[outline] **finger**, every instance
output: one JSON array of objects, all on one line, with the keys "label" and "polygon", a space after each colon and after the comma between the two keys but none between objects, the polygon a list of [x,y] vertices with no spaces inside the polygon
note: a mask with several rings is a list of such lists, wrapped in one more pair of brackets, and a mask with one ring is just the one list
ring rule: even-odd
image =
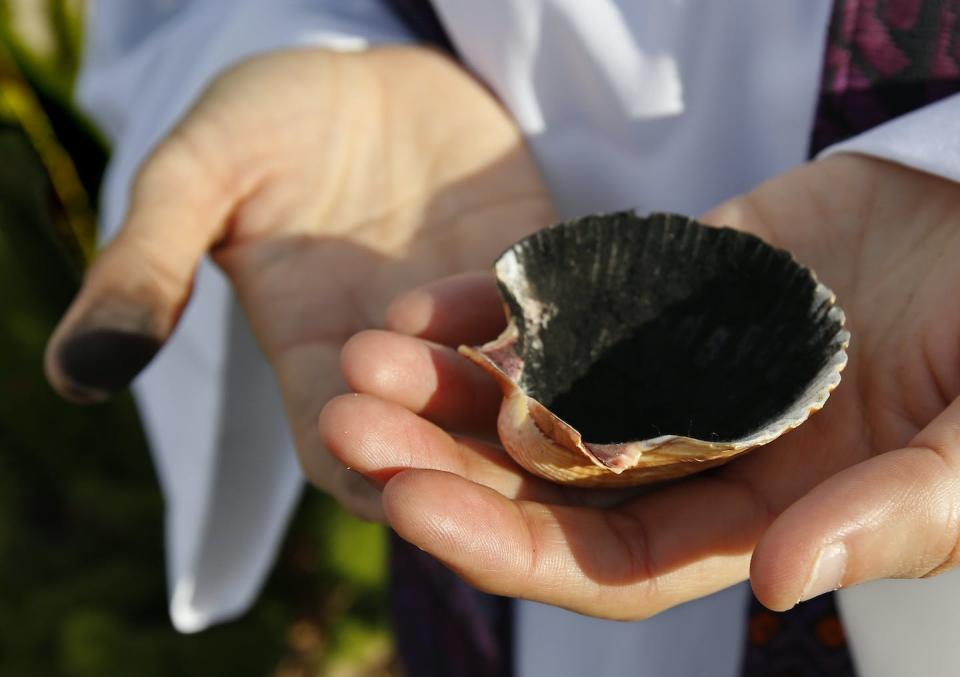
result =
[{"label": "finger", "polygon": [[376,485],[383,487],[395,474],[408,469],[432,469],[455,473],[510,497],[520,496],[548,501],[561,500],[561,489],[528,475],[500,449],[480,442],[454,438],[441,429],[400,406],[368,395],[345,395],[331,400],[320,415],[319,428],[323,444],[346,466],[364,475]]},{"label": "finger", "polygon": [[346,343],[341,354],[341,369],[350,388],[357,392],[369,394],[398,404],[445,428],[468,433],[472,432],[489,434],[494,430],[502,395],[494,380],[454,350],[400,334],[373,330],[357,334]]},{"label": "finger", "polygon": [[309,482],[322,491],[330,495],[340,506],[353,515],[364,520],[383,523],[385,519],[382,507],[380,488],[371,483],[359,470],[348,467],[322,444],[320,431],[315,428],[312,435],[301,437],[298,450],[301,460],[301,466]]},{"label": "finger", "polygon": [[294,349],[283,352],[272,362],[273,372],[280,385],[279,392],[283,396],[289,427],[302,470],[309,482],[335,499],[340,506],[356,516],[371,521],[384,521],[379,488],[373,486],[359,473],[348,468],[325,448],[317,423],[322,408],[327,401],[346,390],[345,384],[337,378],[337,362],[339,358],[339,346],[321,341],[301,344]]},{"label": "finger", "polygon": [[385,523],[385,517],[382,507],[380,490],[369,484],[362,475],[346,467],[331,455],[325,454],[325,462],[329,460],[330,468],[326,476],[328,480],[319,488],[329,494],[339,506],[354,516],[366,521],[372,522]]},{"label": "finger", "polygon": [[45,362],[48,379],[62,395],[80,401],[98,400],[126,386],[154,355],[173,328],[187,300],[197,266],[205,253],[222,234],[230,196],[222,186],[218,168],[200,154],[199,146],[188,141],[187,132],[174,134],[146,161],[134,184],[125,225],[115,239],[102,251],[87,272],[80,291],[49,342]]},{"label": "finger", "polygon": [[521,597],[566,607],[582,613],[616,619],[643,619],[679,603],[718,591],[746,577],[750,552],[769,518],[751,493],[732,483],[707,479],[677,485],[642,497],[614,509],[563,506],[527,501],[513,501],[496,492],[452,474],[430,471],[405,471],[392,478],[383,489],[383,506],[389,523],[401,537],[434,555],[475,586],[492,593]]},{"label": "finger", "polygon": [[759,544],[751,566],[751,579],[758,599],[772,609],[781,610],[828,591],[879,578],[911,578],[931,575],[957,565],[960,533],[960,399],[939,416],[904,449],[877,456],[833,476],[788,508],[772,525]]},{"label": "finger", "polygon": [[432,283],[401,295],[390,304],[386,316],[386,327],[397,332],[452,346],[463,344],[475,345],[489,341],[502,331],[505,324],[503,304],[496,287],[492,274],[485,272],[473,272],[452,276]]}]

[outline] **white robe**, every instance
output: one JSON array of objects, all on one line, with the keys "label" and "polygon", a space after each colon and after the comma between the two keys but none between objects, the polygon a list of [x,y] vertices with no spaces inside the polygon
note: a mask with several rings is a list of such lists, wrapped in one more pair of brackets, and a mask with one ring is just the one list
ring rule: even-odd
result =
[{"label": "white robe", "polygon": [[[562,216],[632,207],[696,214],[804,160],[816,105],[831,0],[434,0],[436,8],[465,62],[503,100],[528,140]],[[204,262],[190,304],[174,337],[134,386],[166,499],[168,570],[173,624],[191,632],[242,612],[253,600],[272,562],[303,482],[286,428],[276,387],[221,273]],[[140,163],[219,71],[249,55],[296,45],[358,50],[369,44],[412,41],[413,35],[374,0],[91,0],[87,51],[77,97],[115,144],[103,194],[102,233],[110,239],[121,225],[131,180]],[[603,622],[527,601],[517,604],[517,676],[737,675],[745,630],[741,620],[748,588],[743,584],[640,623]],[[858,667],[864,676],[951,675],[960,672],[960,623],[951,600],[960,598],[960,572],[927,581],[884,581],[840,592],[840,605]],[[849,150],[883,157],[960,181],[960,97],[955,96],[877,128],[826,151]]]}]

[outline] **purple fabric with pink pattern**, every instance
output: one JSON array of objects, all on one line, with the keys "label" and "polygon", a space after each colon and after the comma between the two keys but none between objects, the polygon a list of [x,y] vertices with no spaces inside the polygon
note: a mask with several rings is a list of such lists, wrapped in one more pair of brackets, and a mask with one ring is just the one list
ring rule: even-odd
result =
[{"label": "purple fabric with pink pattern", "polygon": [[960,0],[836,0],[826,45],[821,93],[811,145],[811,154],[898,116],[960,91]]},{"label": "purple fabric with pink pattern", "polygon": [[836,608],[835,594],[829,593],[799,604],[788,612],[778,613],[765,609],[754,597],[751,601],[748,616],[748,636],[741,666],[741,677],[856,677],[856,671]]},{"label": "purple fabric with pink pattern", "polygon": [[395,635],[400,656],[409,677],[510,677],[512,673],[512,603],[507,599],[482,593],[469,586],[431,556],[400,539],[394,534],[391,541],[391,597]]}]

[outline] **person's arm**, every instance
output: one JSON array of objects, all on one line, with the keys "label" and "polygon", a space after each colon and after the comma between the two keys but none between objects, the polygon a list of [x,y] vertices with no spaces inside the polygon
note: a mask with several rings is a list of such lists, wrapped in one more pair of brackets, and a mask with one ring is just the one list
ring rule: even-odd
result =
[{"label": "person's arm", "polygon": [[[478,384],[475,369],[442,345],[494,337],[503,321],[493,321],[499,303],[490,280],[457,278],[400,298],[388,316],[395,333],[363,333],[347,344],[342,365],[349,384],[362,396],[334,400],[323,412],[324,439],[336,455],[383,485],[386,516],[400,535],[439,558],[483,590],[552,603],[593,615],[622,619],[641,618],[750,577],[759,599],[774,609],[788,609],[799,600],[875,578],[923,576],[958,565],[960,454],[956,431],[960,426],[960,315],[951,309],[960,278],[955,262],[960,258],[960,185],[943,177],[863,154],[872,142],[875,156],[881,145],[866,135],[847,149],[779,176],[708,213],[706,220],[751,231],[796,255],[839,295],[852,333],[849,367],[827,406],[800,429],[708,475],[661,488],[608,509],[594,507],[597,493],[564,490],[528,475],[502,458],[502,451],[487,442],[448,434],[483,429],[489,436],[496,413],[497,390],[493,383]],[[956,167],[956,132],[911,161],[925,170]],[[470,323],[462,302],[469,298],[471,315],[485,308],[486,332]],[[916,115],[949,115],[957,103],[953,98]],[[958,127],[955,121],[941,121],[938,134]]]},{"label": "person's arm", "polygon": [[[441,54],[416,46],[355,50],[367,44],[409,40],[409,35],[380,2],[248,1],[179,3],[169,15],[138,19],[129,2],[100,2],[93,11],[89,52],[79,97],[114,140],[114,154],[105,186],[103,220],[107,244],[87,273],[82,289],[50,341],[46,366],[51,383],[66,396],[93,402],[126,385],[149,362],[135,388],[168,503],[169,564],[174,622],[183,630],[194,630],[245,609],[267,570],[301,483],[293,446],[309,479],[360,515],[379,516],[378,492],[323,451],[315,423],[325,399],[343,388],[336,369],[340,343],[350,333],[377,320],[387,297],[401,287],[485,261],[514,232],[548,221],[549,202],[511,121],[483,88]],[[495,224],[477,244],[478,221],[488,215]]]}]

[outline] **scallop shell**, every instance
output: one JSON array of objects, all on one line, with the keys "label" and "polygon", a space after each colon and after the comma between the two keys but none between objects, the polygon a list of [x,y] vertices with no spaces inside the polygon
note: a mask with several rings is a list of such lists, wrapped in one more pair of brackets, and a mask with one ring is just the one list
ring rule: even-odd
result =
[{"label": "scallop shell", "polygon": [[507,315],[508,327],[496,340],[476,348],[461,346],[460,351],[497,378],[504,395],[497,426],[502,443],[516,462],[535,475],[560,483],[587,486],[628,486],[683,476],[721,464],[798,426],[825,403],[847,361],[848,332],[833,293],[787,253],[754,236],[728,228],[709,227],[680,215],[622,212],[570,221],[542,230],[510,247],[495,263],[495,272]]}]

